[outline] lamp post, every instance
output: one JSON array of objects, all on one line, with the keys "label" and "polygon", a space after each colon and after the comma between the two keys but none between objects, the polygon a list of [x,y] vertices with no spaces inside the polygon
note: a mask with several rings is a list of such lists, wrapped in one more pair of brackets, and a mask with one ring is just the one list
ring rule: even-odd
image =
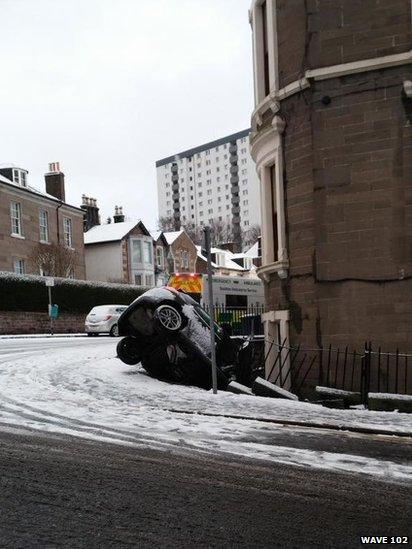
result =
[{"label": "lamp post", "polygon": [[207,267],[208,289],[209,312],[210,320],[211,353],[212,371],[212,378],[213,394],[217,394],[217,367],[216,358],[215,335],[214,310],[213,291],[212,271],[211,250],[211,238],[210,227],[205,227],[203,230],[202,254],[207,257]]}]

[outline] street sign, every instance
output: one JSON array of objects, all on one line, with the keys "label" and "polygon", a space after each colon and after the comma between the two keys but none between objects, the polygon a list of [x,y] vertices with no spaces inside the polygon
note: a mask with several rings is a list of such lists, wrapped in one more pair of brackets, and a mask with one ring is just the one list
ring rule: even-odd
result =
[{"label": "street sign", "polygon": [[45,277],[45,283],[46,287],[54,287],[54,278],[52,277]]}]

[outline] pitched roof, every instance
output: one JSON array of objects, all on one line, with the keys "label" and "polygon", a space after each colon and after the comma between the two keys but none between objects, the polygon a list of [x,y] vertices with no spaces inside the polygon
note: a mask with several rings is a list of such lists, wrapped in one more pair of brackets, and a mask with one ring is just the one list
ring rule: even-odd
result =
[{"label": "pitched roof", "polygon": [[113,223],[95,226],[88,230],[84,235],[84,239],[85,245],[106,242],[120,241],[133,229],[141,222],[139,221],[124,221],[126,222]]},{"label": "pitched roof", "polygon": [[[211,248],[211,253],[214,254],[219,253],[223,255],[224,259],[224,264],[222,265],[212,261],[212,266],[215,268],[221,268],[239,271],[244,271],[248,270],[239,265],[231,259],[235,254],[232,254],[230,251],[218,248]],[[202,255],[201,250],[201,246],[196,246],[197,250],[197,256],[205,261],[207,261],[206,257]]]},{"label": "pitched roof", "polygon": [[159,239],[162,234],[162,231],[160,230],[156,230],[158,231],[150,231],[149,230],[150,234],[155,242]]},{"label": "pitched roof", "polygon": [[170,245],[185,231],[182,228],[180,231],[166,232],[164,232],[164,235],[169,246]]},{"label": "pitched roof", "polygon": [[[38,196],[58,203],[62,202],[58,198],[45,192],[40,191],[37,189],[29,185],[23,186],[11,180],[0,174],[0,182],[4,183],[11,186]],[[82,212],[81,208],[67,203],[63,202],[64,205]]]}]

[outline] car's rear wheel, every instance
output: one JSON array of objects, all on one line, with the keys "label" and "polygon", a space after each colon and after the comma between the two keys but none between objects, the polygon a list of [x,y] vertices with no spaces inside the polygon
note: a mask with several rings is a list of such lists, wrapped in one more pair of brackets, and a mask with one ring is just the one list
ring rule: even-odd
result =
[{"label": "car's rear wheel", "polygon": [[113,337],[118,337],[119,335],[119,329],[117,324],[114,324],[111,329],[110,332],[110,336]]},{"label": "car's rear wheel", "polygon": [[182,312],[175,307],[171,305],[167,304],[163,304],[156,308],[154,315],[155,325],[158,332],[171,334],[179,332],[187,323],[187,319],[183,316]]},{"label": "car's rear wheel", "polygon": [[119,341],[116,348],[117,352],[117,356],[126,364],[131,365],[135,365],[140,362],[142,357],[138,341],[137,339],[131,336],[126,336]]}]

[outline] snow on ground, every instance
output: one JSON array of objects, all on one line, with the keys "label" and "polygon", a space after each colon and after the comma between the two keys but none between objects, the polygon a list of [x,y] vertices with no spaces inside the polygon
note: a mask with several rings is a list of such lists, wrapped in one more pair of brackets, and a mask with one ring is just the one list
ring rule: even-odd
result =
[{"label": "snow on ground", "polygon": [[[36,350],[24,341],[21,345],[21,356],[7,350],[7,354],[0,354],[0,422],[45,431],[59,432],[116,442],[149,446],[176,451],[226,453],[296,465],[377,475],[387,480],[412,480],[412,467],[402,464],[346,454],[286,447],[267,443],[274,432],[284,429],[281,425],[261,422],[254,418],[301,421],[336,426],[379,428],[396,432],[412,432],[412,418],[406,414],[375,412],[360,410],[331,410],[313,404],[232,394],[221,392],[217,395],[195,388],[169,384],[150,378],[141,368],[124,366],[115,356],[115,341],[79,342],[77,337],[72,346],[50,347],[47,352]],[[248,417],[253,419],[240,419],[205,416],[201,413]]]}]

